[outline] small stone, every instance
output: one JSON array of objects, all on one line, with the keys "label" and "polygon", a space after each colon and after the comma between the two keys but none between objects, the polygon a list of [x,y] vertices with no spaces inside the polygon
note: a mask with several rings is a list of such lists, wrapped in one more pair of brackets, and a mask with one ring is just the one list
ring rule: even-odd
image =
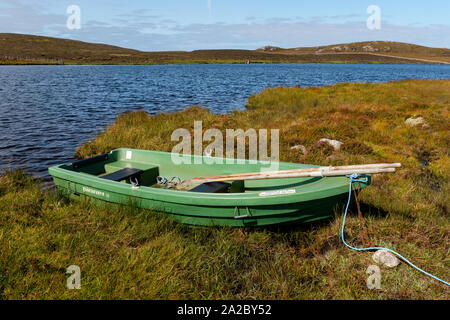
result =
[{"label": "small stone", "polygon": [[297,145],[293,146],[289,149],[294,150],[301,150],[304,156],[305,155],[307,154],[307,150],[305,146],[301,145]]},{"label": "small stone", "polygon": [[415,118],[411,117],[406,120],[405,123],[407,126],[412,127],[418,126],[420,125],[425,128],[429,127],[424,118],[422,117]]},{"label": "small stone", "polygon": [[391,268],[395,267],[400,264],[400,261],[395,255],[388,251],[384,250],[379,250],[374,253],[372,257],[375,262],[379,264],[381,264],[387,267]]},{"label": "small stone", "polygon": [[332,140],[324,138],[323,138],[319,140],[319,142],[323,142],[328,144],[333,147],[336,151],[340,149],[340,148],[343,143],[337,140]]}]

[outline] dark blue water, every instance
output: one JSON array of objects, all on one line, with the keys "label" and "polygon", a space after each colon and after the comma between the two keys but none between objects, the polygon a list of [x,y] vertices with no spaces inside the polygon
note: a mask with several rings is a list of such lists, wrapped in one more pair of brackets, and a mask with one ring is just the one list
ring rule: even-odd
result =
[{"label": "dark blue water", "polygon": [[450,78],[450,65],[383,65],[337,64],[253,64],[247,65],[175,65],[153,66],[0,66],[0,169],[15,167],[25,168],[39,176],[45,176],[49,166],[72,160],[75,148],[85,141],[91,139],[113,122],[117,115],[125,111],[142,109],[151,114],[181,110],[192,105],[200,105],[218,113],[224,113],[243,108],[249,96],[269,87],[284,86],[320,86],[343,82],[380,82],[415,78],[426,79],[439,79]]}]

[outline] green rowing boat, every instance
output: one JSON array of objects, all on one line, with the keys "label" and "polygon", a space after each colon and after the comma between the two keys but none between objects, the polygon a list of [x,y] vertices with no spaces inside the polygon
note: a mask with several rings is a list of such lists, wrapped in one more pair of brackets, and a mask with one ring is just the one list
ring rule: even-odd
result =
[{"label": "green rowing boat", "polygon": [[[168,187],[175,180],[183,181],[206,175],[234,175],[263,172],[269,164],[261,161],[180,155],[171,153],[121,148],[105,154],[67,164],[50,167],[49,172],[59,190],[62,194],[74,199],[92,199],[101,203],[107,202],[166,212],[177,221],[188,224],[212,226],[221,225],[241,227],[246,226],[265,226],[286,223],[309,222],[334,216],[332,211],[336,205],[346,200],[348,194],[349,180],[346,176],[326,177],[320,176],[248,180],[240,180],[224,182],[209,182],[196,185],[180,190]],[[318,166],[277,162],[278,170],[291,170],[313,168]],[[361,189],[370,184],[370,177],[366,183],[361,183]]]}]

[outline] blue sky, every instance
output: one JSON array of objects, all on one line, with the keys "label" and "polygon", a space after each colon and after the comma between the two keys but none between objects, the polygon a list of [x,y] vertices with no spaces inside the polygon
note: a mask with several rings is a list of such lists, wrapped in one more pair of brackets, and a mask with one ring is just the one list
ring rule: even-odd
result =
[{"label": "blue sky", "polygon": [[[287,0],[170,0],[163,1],[145,0],[9,0],[0,0],[0,32],[10,32],[54,36],[86,41],[112,44],[136,49],[153,51],[164,50],[185,50],[221,48],[234,48],[253,49],[266,45],[286,47],[311,46],[369,40],[382,40],[408,42],[437,47],[450,48],[450,0],[411,1],[401,0],[344,0],[340,1],[324,0],[317,1]],[[78,5],[81,10],[81,30],[70,30],[65,26],[68,16],[66,12],[68,5]],[[365,11],[369,5],[377,5],[381,10],[381,30],[369,30],[366,25],[366,21],[370,15]]]}]

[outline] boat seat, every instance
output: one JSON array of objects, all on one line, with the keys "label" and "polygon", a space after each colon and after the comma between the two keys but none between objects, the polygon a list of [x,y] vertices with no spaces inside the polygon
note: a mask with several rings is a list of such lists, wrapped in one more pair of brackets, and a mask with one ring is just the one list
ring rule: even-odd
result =
[{"label": "boat seat", "polygon": [[190,190],[188,191],[193,192],[214,193],[228,193],[230,190],[231,185],[230,183],[222,182],[210,182],[208,183],[204,183],[197,186]]},{"label": "boat seat", "polygon": [[80,160],[73,162],[72,166],[73,166],[74,169],[79,169],[98,162],[105,161],[109,159],[109,155],[110,154],[107,153],[103,154],[89,158]]},{"label": "boat seat", "polygon": [[122,181],[131,178],[136,178],[141,175],[144,171],[139,169],[129,168],[125,168],[120,170],[100,177],[100,178],[115,181]]}]

